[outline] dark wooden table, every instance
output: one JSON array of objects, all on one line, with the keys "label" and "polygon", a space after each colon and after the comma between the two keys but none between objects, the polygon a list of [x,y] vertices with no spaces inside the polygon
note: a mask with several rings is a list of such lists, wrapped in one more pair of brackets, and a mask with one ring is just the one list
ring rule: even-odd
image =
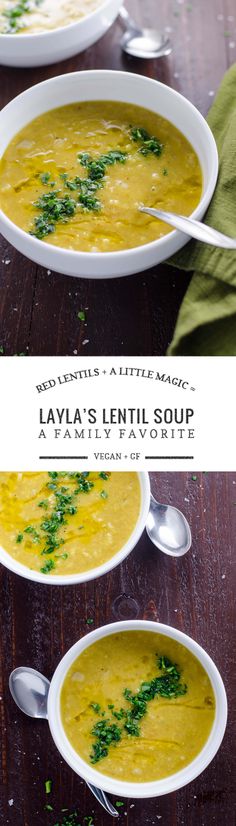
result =
[{"label": "dark wooden table", "polygon": [[[152,473],[152,490],[164,501],[171,502],[184,510],[191,523],[193,538],[193,549],[187,556],[177,561],[155,552],[144,534],[135,552],[111,574],[81,587],[43,587],[20,579],[1,568],[1,701],[3,777],[0,788],[1,808],[1,823],[5,826],[52,826],[61,822],[61,809],[68,807],[72,812],[76,807],[80,814],[78,822],[85,825],[83,817],[93,815],[94,826],[108,826],[112,819],[98,806],[83,782],[63,762],[52,742],[46,721],[32,721],[16,709],[8,692],[8,679],[11,669],[21,664],[33,666],[50,677],[61,657],[74,642],[90,630],[85,619],[94,619],[93,627],[119,619],[146,618],[171,624],[193,636],[212,656],[220,670],[227,690],[229,702],[229,719],[227,731],[221,748],[213,762],[200,777],[184,789],[165,797],[143,801],[125,801],[120,813],[120,826],[199,826],[235,826],[236,790],[235,744],[236,736],[236,674],[235,670],[236,628],[235,600],[236,594],[235,538],[236,530],[236,474],[198,474],[193,481],[191,473]],[[52,793],[46,797],[44,786],[46,778],[53,781]],[[53,805],[53,813],[45,812],[45,803]]]},{"label": "dark wooden table", "polygon": [[[127,278],[100,282],[73,279],[46,271],[27,260],[13,249],[2,239],[0,253],[0,285],[1,295],[0,318],[0,344],[8,355],[23,352],[35,355],[75,354],[104,355],[163,355],[171,339],[179,307],[190,278],[162,265],[142,274]],[[127,0],[127,5],[139,21],[165,26],[169,29],[174,48],[171,58],[155,61],[137,61],[122,55],[119,44],[120,29],[117,23],[102,40],[84,54],[62,64],[35,70],[0,69],[0,105],[2,106],[29,86],[57,74],[91,68],[112,68],[146,74],[172,86],[185,95],[206,115],[226,68],[236,59],[236,25],[235,0],[160,0]],[[88,306],[86,327],[77,318],[78,311]]]}]

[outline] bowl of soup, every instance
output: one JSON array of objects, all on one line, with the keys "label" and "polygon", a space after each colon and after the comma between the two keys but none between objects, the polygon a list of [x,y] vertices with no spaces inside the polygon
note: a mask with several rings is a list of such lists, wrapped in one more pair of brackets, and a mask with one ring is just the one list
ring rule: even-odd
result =
[{"label": "bowl of soup", "polygon": [[153,797],[171,792],[187,784],[201,773],[215,756],[224,735],[227,717],[227,700],[222,679],[213,661],[197,642],[178,630],[163,624],[140,620],[132,620],[111,624],[95,630],[77,642],[66,654],[58,665],[51,682],[48,703],[48,718],[52,736],[62,756],[73,770],[87,781],[112,794],[135,798]]},{"label": "bowl of soup", "polygon": [[52,270],[79,277],[107,278],[127,275],[144,270],[166,259],[184,245],[188,239],[183,233],[171,230],[170,226],[139,211],[142,205],[157,207],[201,219],[211,199],[217,179],[218,161],[215,141],[205,120],[189,101],[167,86],[151,79],[132,74],[112,71],[89,71],[53,78],[29,89],[5,107],[0,116],[0,230],[10,243],[32,260]]},{"label": "bowl of soup", "polygon": [[40,4],[35,0],[27,4],[19,4],[18,0],[0,0],[0,63],[7,66],[28,67],[47,65],[66,59],[88,48],[104,35],[116,18],[122,0],[76,0],[40,0]]},{"label": "bowl of soup", "polygon": [[119,472],[0,472],[0,562],[10,570],[28,579],[46,584],[62,585],[85,582],[106,573],[122,562],[138,542],[145,527],[150,504],[150,486],[148,473]]}]

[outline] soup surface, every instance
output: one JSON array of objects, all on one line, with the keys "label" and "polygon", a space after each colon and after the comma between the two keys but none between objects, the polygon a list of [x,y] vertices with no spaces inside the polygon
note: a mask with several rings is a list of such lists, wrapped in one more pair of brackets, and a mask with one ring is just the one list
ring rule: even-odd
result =
[{"label": "soup surface", "polygon": [[211,731],[215,714],[215,702],[213,690],[208,676],[198,660],[181,644],[163,635],[144,631],[125,631],[108,636],[94,643],[77,658],[66,675],[61,691],[61,717],[67,737],[78,754],[102,773],[125,781],[146,782],[161,779],[180,770],[194,759],[203,747]]},{"label": "soup surface", "polygon": [[135,472],[93,473],[40,472],[36,473],[2,473],[0,475],[0,543],[4,549],[22,564],[45,575],[81,573],[101,565],[115,555],[127,541],[135,526],[140,512],[141,496],[139,478]]},{"label": "soup surface", "polygon": [[200,199],[202,190],[202,175],[197,155],[185,138],[171,123],[143,108],[117,102],[97,101],[69,105],[48,112],[27,125],[10,143],[0,163],[0,207],[16,225],[46,242],[72,250],[96,252],[108,252],[140,246],[157,239],[171,231],[170,226],[138,211],[140,205],[158,207],[187,215],[193,212]]},{"label": "soup surface", "polygon": [[16,33],[31,34],[47,31],[68,25],[88,15],[102,4],[103,0],[0,0],[0,34],[12,34]]}]

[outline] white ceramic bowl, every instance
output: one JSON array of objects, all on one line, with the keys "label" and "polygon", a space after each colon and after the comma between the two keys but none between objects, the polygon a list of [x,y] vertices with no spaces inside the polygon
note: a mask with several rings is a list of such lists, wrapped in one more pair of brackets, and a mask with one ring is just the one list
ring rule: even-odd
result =
[{"label": "white ceramic bowl", "polygon": [[47,65],[62,61],[85,50],[102,37],[114,21],[118,13],[122,0],[104,0],[96,10],[84,17],[66,26],[48,31],[32,34],[0,34],[0,64],[16,67],[33,67]]},{"label": "white ceramic bowl", "polygon": [[[60,662],[54,674],[50,687],[48,701],[48,717],[51,733],[58,750],[69,766],[87,782],[99,787],[107,792],[118,796],[136,798],[146,798],[158,796],[175,791],[193,780],[208,766],[218,750],[224,735],[227,719],[227,698],[221,677],[214,663],[207,653],[191,638],[178,630],[166,625],[143,620],[133,620],[114,623],[95,630],[78,641],[66,654]],[[60,711],[60,693],[63,681],[69,668],[80,653],[100,638],[125,630],[146,630],[165,635],[177,641],[186,647],[200,662],[207,673],[212,685],[215,696],[216,710],[214,723],[208,739],[204,747],[194,760],[187,767],[164,779],[150,782],[140,783],[124,782],[107,776],[97,771],[80,757],[69,742],[63,727]]]},{"label": "white ceramic bowl", "polygon": [[0,546],[0,563],[13,572],[27,579],[47,585],[69,585],[83,583],[97,578],[107,573],[121,563],[129,554],[134,548],[138,542],[145,528],[150,505],[150,487],[149,474],[146,472],[141,472],[137,474],[139,478],[141,495],[140,512],[136,524],[125,545],[112,557],[100,566],[82,573],[65,575],[50,574],[50,577],[37,571],[31,569],[14,559],[9,553]]},{"label": "white ceramic bowl", "polygon": [[[197,153],[203,173],[203,195],[192,216],[198,219],[202,218],[211,200],[216,183],[218,171],[218,158],[216,146],[213,136],[205,120],[191,103],[171,88],[151,79],[134,74],[103,70],[69,74],[51,79],[31,88],[16,98],[3,109],[0,115],[0,158],[15,134],[36,117],[56,107],[75,102],[98,100],[113,100],[139,105],[159,114],[173,123],[188,139]],[[186,244],[189,238],[176,230],[156,241],[129,250],[107,253],[94,253],[71,251],[50,245],[31,236],[19,228],[0,210],[0,230],[7,240],[22,253],[40,265],[60,273],[87,278],[107,278],[127,275],[144,270],[157,264],[166,259]]]}]

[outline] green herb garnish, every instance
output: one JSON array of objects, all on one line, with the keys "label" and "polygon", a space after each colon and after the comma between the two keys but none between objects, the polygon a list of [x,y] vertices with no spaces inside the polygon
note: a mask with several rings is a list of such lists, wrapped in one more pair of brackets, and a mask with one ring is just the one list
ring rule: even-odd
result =
[{"label": "green herb garnish", "polygon": [[83,322],[86,320],[86,316],[85,311],[81,310],[83,311],[79,311],[77,314],[78,319]]},{"label": "green herb garnish", "polygon": [[[59,188],[43,194],[34,204],[35,208],[39,209],[42,213],[34,220],[34,228],[31,234],[41,240],[49,234],[54,232],[56,223],[60,222],[65,223],[73,216],[79,207],[89,211],[99,211],[102,205],[96,196],[97,191],[103,186],[103,179],[106,173],[107,166],[111,166],[118,162],[124,163],[126,159],[126,153],[123,153],[118,150],[113,150],[95,160],[87,153],[80,153],[78,159],[82,167],[86,168],[87,172],[87,178],[81,178],[77,176],[70,180],[67,173],[61,173],[60,178],[63,183],[64,188],[77,193],[77,198],[70,196]],[[50,179],[50,172],[40,174],[40,181],[45,185],[51,184]]]},{"label": "green herb garnish", "polygon": [[[67,560],[69,554],[64,552],[62,547],[65,542],[63,535],[63,529],[67,522],[67,517],[76,515],[78,509],[77,500],[77,496],[82,493],[87,495],[93,487],[95,483],[89,479],[90,472],[55,472],[52,471],[48,473],[49,480],[46,486],[51,491],[50,499],[43,499],[38,502],[38,507],[46,512],[42,515],[42,519],[37,526],[37,530],[33,525],[27,525],[22,532],[17,534],[16,541],[18,543],[25,541],[41,545],[40,552],[42,556],[52,556],[40,570],[46,574],[55,568],[55,563],[57,559]],[[69,487],[62,483],[67,480],[73,480],[73,486]],[[94,622],[88,620],[88,624]],[[78,530],[83,527],[81,525]]]},{"label": "green herb garnish", "polygon": [[97,714],[101,712],[101,708],[100,704],[96,703],[90,703],[90,707],[93,708],[93,709]]},{"label": "green herb garnish", "polygon": [[38,544],[40,540],[40,536],[39,533],[33,526],[29,525],[24,529],[24,533],[29,534],[33,543]]},{"label": "green herb garnish", "polygon": [[[104,179],[109,168],[117,163],[124,164],[128,157],[127,152],[116,149],[103,154],[95,159],[87,152],[78,153],[78,160],[80,164],[87,173],[87,177],[81,177],[77,175],[70,180],[66,172],[60,173],[59,178],[63,188],[59,187],[42,194],[33,205],[41,213],[35,218],[33,228],[30,234],[41,240],[55,231],[57,222],[66,223],[73,217],[79,208],[86,211],[97,212],[101,210],[102,205],[97,195],[98,191],[104,186]],[[146,156],[152,153],[158,157],[162,152],[163,146],[157,138],[151,135],[142,127],[130,127],[130,134],[131,140],[142,144],[137,151]],[[40,174],[41,183],[46,186],[55,187],[55,181],[51,181],[51,173],[47,171]],[[85,321],[85,314],[83,310],[77,315],[81,321]],[[73,197],[65,190],[75,193]]]},{"label": "green herb garnish", "polygon": [[146,156],[152,153],[157,156],[161,155],[164,147],[158,139],[154,136],[150,136],[148,132],[144,128],[138,127],[131,127],[131,139],[135,142],[139,142],[142,144],[139,150],[138,150],[142,155]]},{"label": "green herb garnish", "polygon": [[102,490],[100,494],[101,498],[106,499],[108,498],[108,495],[107,491],[103,490]]},{"label": "green herb garnish", "polygon": [[49,794],[51,792],[52,786],[52,779],[51,781],[50,779],[45,781],[45,790],[46,794]]},{"label": "green herb garnish", "polygon": [[118,742],[121,738],[121,729],[115,724],[110,722],[109,720],[104,719],[96,723],[91,732],[92,735],[96,738],[96,742],[92,746],[92,753],[90,756],[91,761],[93,764],[97,762],[108,754],[108,750],[110,745]]},{"label": "green herb garnish", "polygon": [[44,566],[40,568],[40,571],[45,574],[51,573],[49,572],[55,568],[55,563],[51,558],[49,561],[48,559]]},{"label": "green herb garnish", "polygon": [[[148,703],[156,697],[163,697],[170,699],[185,695],[187,691],[187,686],[180,681],[180,672],[178,666],[162,655],[157,658],[157,666],[161,673],[160,676],[153,678],[152,680],[143,682],[137,692],[134,695],[129,688],[124,688],[123,695],[128,705],[124,708],[117,710],[113,710],[115,705],[109,704],[107,709],[112,710],[112,714],[118,721],[122,721],[120,725],[115,724],[110,720],[109,716],[105,716],[104,719],[98,721],[92,729],[91,733],[95,740],[93,744],[90,759],[92,764],[96,763],[108,755],[109,747],[118,743],[125,734],[131,736],[140,737],[140,722],[147,712]],[[94,703],[90,705],[96,713],[98,704]]]},{"label": "green herb garnish", "polygon": [[46,173],[39,174],[41,175],[39,176],[42,183],[46,185],[47,184],[49,183],[51,176],[52,175],[48,172],[44,172]]},{"label": "green herb garnish", "polygon": [[[3,33],[16,34],[22,27],[22,23],[21,19],[23,15],[34,11],[33,0],[19,0],[19,2],[15,2],[15,6],[9,6],[6,10],[2,12],[3,16],[7,19],[7,23],[6,28]],[[36,9],[44,0],[35,0],[34,5]]]},{"label": "green herb garnish", "polygon": [[39,239],[42,239],[49,234],[55,231],[55,223],[60,222],[65,223],[69,217],[73,216],[75,213],[77,205],[75,200],[68,195],[61,196],[61,190],[56,190],[43,194],[33,205],[40,210],[42,214],[35,219],[34,225],[35,231],[31,233]]}]

